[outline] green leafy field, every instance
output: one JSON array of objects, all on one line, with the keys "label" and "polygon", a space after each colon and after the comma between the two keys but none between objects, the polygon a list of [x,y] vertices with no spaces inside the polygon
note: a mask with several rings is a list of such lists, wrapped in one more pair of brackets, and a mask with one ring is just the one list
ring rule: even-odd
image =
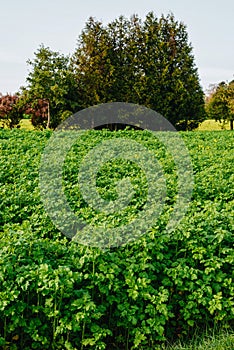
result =
[{"label": "green leafy field", "polygon": [[[80,194],[77,178],[79,163],[89,150],[103,139],[117,137],[131,138],[146,146],[156,155],[163,169],[167,184],[167,196],[164,209],[156,224],[140,239],[128,245],[103,251],[97,248],[86,247],[70,241],[57,230],[44,210],[40,197],[38,173],[42,151],[51,135],[51,131],[0,130],[1,151],[0,166],[1,201],[0,215],[0,345],[4,349],[110,349],[138,349],[147,350],[160,348],[179,339],[189,341],[197,331],[203,333],[205,329],[233,327],[234,309],[233,261],[234,203],[234,134],[230,131],[181,133],[191,155],[195,180],[191,204],[187,214],[172,235],[166,234],[165,228],[175,202],[177,176],[173,160],[162,145],[149,133],[140,131],[89,131],[67,156],[64,168],[64,190],[73,210],[89,222],[105,221],[101,214],[91,211]],[[108,218],[108,224],[116,227],[126,220],[130,220],[141,209],[147,193],[144,175],[134,164],[111,160],[98,174],[97,184],[100,194],[106,199],[116,199],[115,183],[127,173],[133,184],[135,195],[128,210],[117,217]]]}]

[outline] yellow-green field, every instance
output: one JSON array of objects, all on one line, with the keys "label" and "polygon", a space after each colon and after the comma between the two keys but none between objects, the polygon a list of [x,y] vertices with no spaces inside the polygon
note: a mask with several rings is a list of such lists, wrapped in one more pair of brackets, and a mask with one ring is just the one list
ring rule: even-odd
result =
[{"label": "yellow-green field", "polygon": [[[206,120],[195,130],[201,131],[205,131],[222,130],[229,130],[229,123],[224,123],[217,122],[214,120]],[[34,128],[32,125],[30,120],[28,119],[22,119],[20,123],[20,128],[28,130],[34,130]],[[1,123],[0,121],[0,125],[1,127]]]},{"label": "yellow-green field", "polygon": [[[23,129],[30,130],[34,130],[34,128],[29,119],[22,119],[20,122],[20,128]],[[2,126],[4,125],[2,121],[0,121],[0,127],[4,127]]]},{"label": "yellow-green field", "polygon": [[[201,131],[205,131],[222,130],[228,130],[229,128],[229,124],[227,123],[223,124],[214,120],[205,120],[199,127],[197,130]],[[33,130],[34,128],[32,125],[30,120],[23,119],[25,120],[21,120],[20,127],[29,130]]]},{"label": "yellow-green field", "polygon": [[206,120],[202,123],[201,123],[197,130],[201,131],[205,131],[222,130],[228,130],[229,128],[229,123],[224,123],[217,122],[214,120]]},{"label": "yellow-green field", "polygon": [[20,128],[30,130],[34,130],[34,129],[33,125],[32,125],[30,120],[28,119],[22,119],[20,122]]}]

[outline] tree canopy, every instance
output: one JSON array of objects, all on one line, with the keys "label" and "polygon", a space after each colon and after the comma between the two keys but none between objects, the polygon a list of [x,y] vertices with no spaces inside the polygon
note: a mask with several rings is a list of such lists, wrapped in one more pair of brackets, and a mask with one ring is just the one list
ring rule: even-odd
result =
[{"label": "tree canopy", "polygon": [[72,58],[74,70],[83,99],[82,108],[95,104],[116,101],[136,103],[153,109],[160,113],[179,129],[190,129],[196,127],[204,118],[204,97],[194,60],[185,25],[176,21],[172,14],[158,19],[151,11],[143,22],[136,14],[128,20],[122,16],[105,26],[100,22],[91,17],[88,21],[79,38],[77,48]]},{"label": "tree canopy", "polygon": [[228,83],[226,82],[222,82],[217,85],[213,90],[207,100],[206,108],[208,116],[212,119],[214,119],[217,121],[226,121],[230,122],[230,129],[233,130],[234,112],[234,80]]},{"label": "tree canopy", "polygon": [[23,94],[27,108],[27,112],[32,115],[32,122],[34,126],[55,128],[63,119],[64,114],[69,111],[71,115],[76,110],[78,102],[77,99],[77,86],[75,78],[70,68],[70,62],[69,57],[51,50],[43,45],[42,44],[35,53],[35,58],[27,61],[31,69],[27,78],[27,85],[23,90]]},{"label": "tree canopy", "polygon": [[10,128],[13,128],[19,125],[20,120],[23,118],[24,108],[22,104],[21,98],[17,95],[11,95],[9,94],[5,95],[1,95],[0,93],[0,118],[2,122],[3,126],[6,126]]},{"label": "tree canopy", "polygon": [[105,25],[101,22],[91,17],[86,23],[78,39],[77,45],[71,57],[53,51],[42,44],[35,53],[34,59],[28,61],[30,71],[26,80],[27,84],[22,90],[22,98],[25,103],[25,111],[31,115],[33,125],[42,128],[48,127],[55,128],[66,117],[84,108],[102,103],[113,102],[125,102],[139,104],[157,111],[170,121],[177,129],[187,130],[195,128],[205,119],[204,95],[200,85],[199,78],[187,32],[186,27],[183,23],[176,21],[172,13],[166,16],[156,17],[154,13],[150,12],[143,21],[135,14],[129,19],[122,16]]}]

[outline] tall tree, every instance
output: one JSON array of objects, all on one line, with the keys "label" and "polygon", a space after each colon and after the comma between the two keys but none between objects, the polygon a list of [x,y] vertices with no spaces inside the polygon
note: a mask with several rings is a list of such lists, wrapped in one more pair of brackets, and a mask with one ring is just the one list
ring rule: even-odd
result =
[{"label": "tall tree", "polygon": [[100,103],[112,101],[132,102],[144,105],[157,111],[163,115],[179,129],[191,129],[198,126],[199,122],[203,121],[205,115],[204,106],[204,98],[195,64],[191,46],[188,42],[188,37],[185,25],[176,21],[173,15],[158,18],[151,12],[146,17],[145,21],[141,21],[137,15],[132,16],[129,20],[122,16],[105,26],[99,21],[90,18],[78,41],[78,46],[73,56],[73,64],[80,90],[83,96],[83,107]]},{"label": "tall tree", "polygon": [[205,116],[203,91],[199,83],[199,79],[192,52],[192,48],[188,41],[188,37],[185,25],[176,21],[173,15],[169,15],[166,17],[156,18],[153,13],[149,13],[146,18],[143,29],[144,36],[143,61],[142,68],[143,66],[145,81],[145,93],[146,105],[158,111],[179,129],[192,129],[198,126],[199,122],[203,121]]},{"label": "tall tree", "polygon": [[94,18],[90,17],[78,40],[78,46],[72,58],[72,65],[76,73],[76,77],[78,85],[79,98],[83,101],[82,106],[83,108],[100,103],[108,102],[110,98],[109,94],[109,90],[111,87],[113,79],[112,73],[114,68],[111,61],[112,49],[108,34],[101,22],[95,20]]},{"label": "tall tree", "polygon": [[[32,123],[39,128],[47,127],[55,128],[62,120],[65,111],[70,111],[72,113],[79,109],[77,97],[77,87],[75,78],[70,66],[69,57],[53,51],[43,45],[41,45],[37,51],[33,60],[27,60],[31,70],[27,78],[27,86],[23,89],[22,93],[26,102],[31,107],[27,109],[32,114]],[[40,111],[42,112],[40,116]]]},{"label": "tall tree", "polygon": [[208,116],[212,119],[214,119],[217,121],[226,121],[230,122],[230,129],[233,130],[234,118],[234,81],[232,81],[228,83],[224,82],[219,83],[213,90],[210,94],[209,98],[208,96],[206,107]]}]

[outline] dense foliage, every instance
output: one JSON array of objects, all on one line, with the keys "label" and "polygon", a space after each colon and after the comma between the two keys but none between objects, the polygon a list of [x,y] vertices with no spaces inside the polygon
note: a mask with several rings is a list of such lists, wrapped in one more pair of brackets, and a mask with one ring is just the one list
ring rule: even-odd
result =
[{"label": "dense foliage", "polygon": [[204,102],[203,93],[199,81],[198,73],[195,64],[185,25],[175,20],[173,15],[157,17],[151,12],[146,17],[143,22],[137,15],[127,19],[122,16],[105,26],[102,22],[90,18],[79,38],[77,48],[73,56],[73,62],[76,76],[78,80],[80,92],[83,99],[83,108],[100,103],[115,101],[129,102],[143,105],[159,112],[166,118],[178,129],[194,129],[204,118]]},{"label": "dense foliage", "polygon": [[74,113],[79,107],[77,98],[78,94],[77,91],[78,87],[73,73],[70,68],[70,64],[69,57],[51,50],[43,45],[42,44],[36,52],[33,60],[28,60],[28,64],[30,69],[27,79],[27,86],[23,89],[22,94],[25,101],[26,113],[30,115],[33,125],[38,128],[54,128],[66,117]]},{"label": "dense foliage", "polygon": [[[163,115],[179,130],[190,130],[195,128],[205,119],[204,97],[192,51],[192,47],[188,40],[187,28],[183,23],[176,21],[173,15],[163,16],[157,18],[153,13],[149,13],[143,22],[136,14],[129,19],[122,16],[106,25],[90,17],[78,39],[77,47],[71,57],[62,54],[42,45],[36,51],[33,59],[28,61],[29,71],[25,86],[21,91],[25,101],[31,108],[30,112],[33,125],[39,128],[56,128],[67,116],[84,108],[105,102],[127,102],[143,105],[152,109]],[[42,111],[38,105],[38,100],[47,105]]]},{"label": "dense foliage", "polygon": [[233,130],[234,116],[234,81],[228,82],[230,83],[222,82],[213,88],[210,94],[207,98],[206,108],[207,114],[209,118],[224,122],[230,122],[230,129]]},{"label": "dense foliage", "polygon": [[23,116],[24,109],[21,102],[21,98],[18,98],[20,97],[16,95],[12,95],[6,94],[8,95],[1,95],[0,93],[0,120],[3,124],[3,126],[6,126],[11,129],[19,125],[20,120],[24,117]]},{"label": "dense foliage", "polygon": [[[4,349],[134,349],[154,349],[159,342],[169,338],[174,339],[178,336],[192,334],[197,327],[214,326],[220,324],[233,324],[234,299],[233,272],[234,193],[233,189],[234,137],[232,132],[190,132],[181,134],[190,152],[194,170],[195,182],[192,201],[188,213],[174,233],[169,236],[165,234],[165,226],[173,206],[176,187],[176,174],[173,161],[164,148],[152,135],[145,131],[89,131],[69,153],[64,166],[64,189],[74,211],[79,212],[88,220],[96,216],[87,207],[79,192],[77,185],[77,173],[80,160],[96,144],[105,138],[120,137],[131,138],[145,145],[155,153],[163,168],[167,182],[168,194],[164,210],[157,223],[149,232],[136,242],[103,252],[96,248],[89,248],[70,241],[58,232],[43,209],[38,186],[38,172],[41,154],[50,135],[50,131],[34,132],[1,130],[0,182],[2,198],[0,206],[0,344]],[[136,191],[136,203],[144,198],[144,191],[139,191],[139,185],[145,180],[141,173],[131,164],[122,163],[116,160],[109,163],[99,172],[97,184],[103,196],[114,199],[116,178],[132,173]]]}]

